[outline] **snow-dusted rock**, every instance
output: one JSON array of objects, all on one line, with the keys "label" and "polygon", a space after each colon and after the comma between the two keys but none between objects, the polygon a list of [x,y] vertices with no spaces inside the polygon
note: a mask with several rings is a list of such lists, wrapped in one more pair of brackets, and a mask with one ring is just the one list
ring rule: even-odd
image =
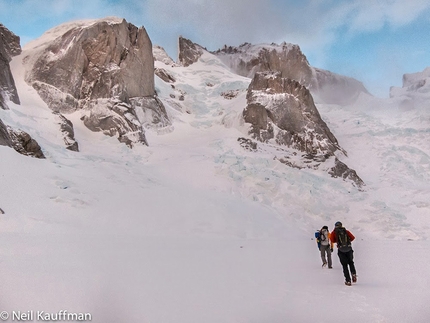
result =
[{"label": "snow-dusted rock", "polygon": [[238,47],[227,46],[214,52],[230,69],[240,75],[252,78],[256,72],[272,71],[276,71],[280,72],[282,77],[293,79],[310,89],[313,95],[316,95],[319,101],[326,103],[344,104],[355,100],[360,92],[368,93],[362,83],[352,78],[340,75],[324,70],[312,67],[298,45],[290,44],[284,42],[279,45],[274,43],[253,45],[248,43],[244,43]]},{"label": "snow-dusted rock", "polygon": [[54,112],[54,114],[58,116],[59,123],[60,127],[60,129],[63,135],[63,139],[67,149],[69,150],[78,152],[79,150],[79,146],[77,141],[75,140],[74,133],[73,123],[65,117],[62,114],[58,112]]},{"label": "snow-dusted rock", "polygon": [[267,44],[253,45],[249,43],[244,43],[238,47],[226,46],[222,49],[215,51],[214,54],[220,58],[229,68],[238,74],[247,77],[252,78],[256,72],[271,71],[276,71],[280,72],[282,77],[296,80],[308,87],[312,78],[312,69],[304,54],[301,51],[298,45],[289,44],[284,42],[280,45],[274,44]]},{"label": "snow-dusted rock", "polygon": [[[311,94],[308,89],[295,80],[282,77],[280,72],[256,72],[248,89],[247,98],[247,106],[243,112],[244,121],[251,124],[250,135],[264,144],[278,145],[274,158],[287,165],[294,168],[300,168],[322,169],[326,171],[333,177],[338,177],[351,181],[358,187],[362,187],[364,183],[354,170],[350,169],[336,157],[336,152],[346,156],[345,151],[340,147],[337,140],[321,117],[315,105]],[[248,150],[257,151],[257,143],[241,140],[241,146]],[[288,149],[284,149],[285,145]]]},{"label": "snow-dusted rock", "polygon": [[335,151],[340,149],[336,139],[320,116],[309,90],[297,81],[282,77],[280,72],[271,73],[267,72],[256,72],[248,89],[247,100],[247,106],[243,113],[245,122],[251,123],[253,136],[261,141],[267,141],[273,138],[279,144],[294,148],[300,151],[313,154],[328,154],[333,155]]},{"label": "snow-dusted rock", "polygon": [[154,97],[139,97],[130,99],[132,105],[136,111],[138,120],[145,128],[152,129],[159,129],[166,128],[168,132],[171,124],[165,108],[161,101],[160,101],[157,96]]},{"label": "snow-dusted rock", "polygon": [[345,180],[349,180],[351,181],[360,188],[364,186],[365,184],[361,178],[358,175],[355,170],[351,169],[344,163],[339,160],[340,159],[335,158],[335,165],[331,168],[330,168],[328,172],[331,176],[336,178],[339,177],[344,179]]},{"label": "snow-dusted rock", "polygon": [[135,143],[142,143],[147,145],[147,143],[142,126],[137,117],[133,106],[118,99],[106,99],[101,98],[99,99],[90,101],[88,109],[88,113],[81,118],[86,126],[91,130],[96,132],[100,131],[109,136],[116,136],[120,142],[127,144],[130,148]]},{"label": "snow-dusted rock", "polygon": [[4,26],[0,23],[0,108],[7,109],[7,101],[11,101],[17,104],[21,103],[16,89],[15,84],[10,68],[9,63],[12,57],[21,54],[20,38],[10,31]]},{"label": "snow-dusted rock", "polygon": [[19,129],[12,129],[11,127],[7,127],[11,140],[11,144],[14,149],[18,152],[23,155],[29,156],[37,158],[44,159],[45,157],[37,141],[32,138],[28,133]]},{"label": "snow-dusted rock", "polygon": [[169,56],[163,47],[156,45],[154,45],[152,49],[154,58],[155,61],[159,61],[164,63],[166,65],[174,66],[176,65],[172,58]]},{"label": "snow-dusted rock", "polygon": [[157,76],[165,82],[168,83],[173,83],[176,81],[174,77],[168,73],[165,69],[161,68],[155,68],[154,72],[156,76]]},{"label": "snow-dusted rock", "polygon": [[[41,97],[52,110],[66,114],[79,109],[83,110],[85,115],[83,119],[88,127],[95,131],[102,131],[111,135],[118,135],[118,139],[131,145],[136,142],[147,144],[142,126],[138,121],[133,98],[148,98],[162,105],[160,101],[155,100],[154,77],[154,63],[151,40],[143,27],[138,28],[122,19],[114,18],[76,22],[61,25],[47,32],[39,39],[29,44],[24,60],[27,68],[26,81],[36,89]],[[138,109],[146,109],[145,105],[139,105]]]}]

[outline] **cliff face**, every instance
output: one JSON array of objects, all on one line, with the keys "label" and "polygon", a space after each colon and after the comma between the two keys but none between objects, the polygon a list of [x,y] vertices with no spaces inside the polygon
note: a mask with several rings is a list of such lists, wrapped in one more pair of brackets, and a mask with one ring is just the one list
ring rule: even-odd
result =
[{"label": "cliff face", "polygon": [[[65,114],[78,110],[86,111],[82,121],[93,131],[101,131],[110,136],[117,136],[119,140],[131,146],[135,143],[147,143],[136,109],[152,109],[154,117],[153,121],[163,126],[170,124],[163,104],[155,98],[154,79],[154,61],[152,53],[152,43],[143,27],[138,28],[122,19],[112,18],[61,25],[49,31],[29,49],[29,55],[23,59],[27,65],[26,81],[36,89],[41,97],[53,111]],[[135,104],[137,98],[145,98],[149,106]]]},{"label": "cliff face", "polygon": [[196,62],[202,54],[203,52],[203,48],[199,45],[198,45],[187,39],[182,37],[179,37],[179,50],[178,57],[179,63],[180,63],[185,67],[186,67]]},{"label": "cliff face", "polygon": [[325,123],[321,118],[319,113],[315,106],[309,90],[298,82],[294,80],[283,78],[279,72],[275,73],[264,73],[258,72],[255,75],[248,89],[247,98],[247,106],[244,112],[244,121],[252,124],[252,132],[257,139],[265,141],[274,137],[278,144],[285,145],[310,154],[328,154],[332,155],[339,147],[338,142]]},{"label": "cliff face", "polygon": [[312,67],[298,45],[285,43],[279,44],[262,44],[254,45],[247,43],[243,44],[238,47],[226,46],[222,49],[212,52],[217,56],[233,71],[240,75],[252,78],[256,72],[281,72],[281,77],[295,80],[309,89],[313,95],[317,97],[322,103],[337,104],[346,104],[354,101],[361,92],[368,93],[362,83],[352,78],[340,75],[324,70]]},{"label": "cliff face", "polygon": [[223,61],[230,69],[243,76],[253,78],[254,74],[258,72],[267,72],[274,71],[279,72],[281,77],[293,79],[308,87],[311,83],[313,71],[305,56],[297,45],[289,44],[284,42],[280,45],[274,44],[267,44],[253,45],[249,43],[245,43],[238,47],[227,46],[213,53]]},{"label": "cliff face", "polygon": [[[252,126],[249,134],[255,139],[263,143],[276,144],[279,151],[285,151],[281,157],[275,156],[282,163],[294,168],[323,168],[333,177],[339,177],[352,181],[357,187],[362,187],[364,183],[354,170],[350,169],[336,157],[336,153],[345,154],[347,153],[340,147],[337,140],[321,117],[315,105],[310,91],[298,81],[282,77],[280,72],[256,72],[249,86],[247,94],[247,105],[243,112],[244,121]],[[258,144],[249,140],[243,139],[241,144],[246,149],[257,150]],[[288,153],[285,146],[294,150]],[[297,157],[299,151],[301,156]]]},{"label": "cliff face", "polygon": [[13,56],[19,55],[21,52],[20,42],[20,38],[14,34],[1,24],[0,25],[0,108],[7,109],[7,101],[11,101],[17,104],[21,103],[16,89],[15,84],[10,68],[9,63]]},{"label": "cliff face", "polygon": [[[152,44],[145,30],[128,23],[124,20],[105,21],[101,20],[87,25],[63,25],[52,31],[59,36],[47,43],[35,56],[34,62],[26,76],[26,81],[40,90],[45,88],[43,97],[46,99],[51,98],[48,103],[52,109],[62,112],[68,112],[85,107],[87,102],[94,99],[116,97],[122,100],[126,100],[131,97],[150,96],[155,95],[154,88]],[[70,103],[57,97],[57,90],[69,97]]]}]

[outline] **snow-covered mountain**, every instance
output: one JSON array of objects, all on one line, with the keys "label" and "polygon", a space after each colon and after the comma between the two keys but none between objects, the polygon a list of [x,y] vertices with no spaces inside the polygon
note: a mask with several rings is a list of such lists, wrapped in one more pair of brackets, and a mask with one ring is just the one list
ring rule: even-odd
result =
[{"label": "snow-covered mountain", "polygon": [[[271,106],[284,97],[297,101],[284,109],[297,109],[313,97],[288,77],[279,77],[283,92],[277,93],[277,85],[262,89],[250,87],[253,78],[238,74],[219,56],[189,41],[187,58],[194,57],[189,63],[174,62],[159,45],[152,48],[151,61],[155,74],[149,100],[165,110],[151,109],[145,93],[134,93],[128,86],[134,79],[123,56],[112,54],[142,50],[132,36],[141,32],[120,18],[62,24],[26,46],[9,63],[21,104],[6,99],[8,110],[0,109],[0,253],[0,282],[3,293],[0,309],[8,311],[91,312],[93,322],[312,322],[319,321],[342,322],[346,316],[357,322],[427,322],[430,317],[428,287],[430,220],[430,113],[427,86],[410,86],[427,82],[427,73],[407,77],[406,87],[388,99],[379,99],[359,90],[354,100],[341,104],[316,103],[300,115],[301,129],[314,129],[307,120],[319,115],[333,156],[319,159],[298,147],[269,138],[258,140],[245,112],[249,104],[260,103],[273,125],[277,119]],[[334,270],[322,270],[318,251],[312,238],[314,230],[326,224],[331,229],[335,221],[340,221],[357,236],[354,246],[359,283],[352,287],[344,286],[341,268],[334,254]],[[25,157],[1,142],[13,131],[25,131],[40,147],[45,159]],[[61,73],[69,51],[78,53],[87,77],[70,68],[83,85],[72,94]],[[118,127],[129,121],[145,135],[145,142],[122,143]],[[84,120],[98,112],[109,126],[98,131]],[[41,56],[51,74],[43,79],[35,70]],[[330,173],[337,160],[347,167],[337,177]],[[84,96],[98,85],[103,89],[103,97]],[[59,103],[72,102],[73,109],[57,109]],[[365,185],[357,185],[351,169]],[[264,92],[264,100],[252,91]],[[144,103],[133,104],[135,96]],[[86,56],[85,47],[95,56]],[[405,98],[414,104],[405,106]],[[69,149],[75,142],[79,149]],[[318,141],[317,150],[325,147]]]}]

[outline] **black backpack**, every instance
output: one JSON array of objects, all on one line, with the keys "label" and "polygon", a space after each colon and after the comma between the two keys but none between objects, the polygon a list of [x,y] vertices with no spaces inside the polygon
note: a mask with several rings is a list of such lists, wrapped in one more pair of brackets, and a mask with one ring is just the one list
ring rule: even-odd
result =
[{"label": "black backpack", "polygon": [[348,252],[351,250],[352,250],[350,237],[349,237],[345,228],[343,227],[340,228],[336,228],[337,245],[340,252]]},{"label": "black backpack", "polygon": [[327,238],[325,234],[324,235],[323,230],[320,230],[319,233],[320,233],[319,237],[320,241],[325,241]]}]

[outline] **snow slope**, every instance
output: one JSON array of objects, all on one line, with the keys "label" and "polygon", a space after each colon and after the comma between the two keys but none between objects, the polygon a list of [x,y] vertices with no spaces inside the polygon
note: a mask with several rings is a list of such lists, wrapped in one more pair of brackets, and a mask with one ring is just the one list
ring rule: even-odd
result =
[{"label": "snow slope", "polygon": [[[24,83],[22,63],[23,54],[12,61],[12,69],[22,104],[0,112],[0,117],[5,123],[29,132],[43,148],[48,160],[38,160],[19,155],[11,149],[0,146],[0,206],[5,212],[0,218],[0,284],[2,288],[0,311],[90,312],[93,322],[209,323],[232,322],[381,322],[428,322],[430,255],[429,232],[430,119],[426,111],[405,111],[396,108],[395,101],[381,101],[365,96],[353,107],[318,106],[321,115],[348,154],[347,164],[356,170],[366,184],[365,191],[359,191],[348,182],[332,178],[323,171],[291,169],[272,158],[277,148],[266,144],[259,153],[244,151],[236,139],[247,134],[247,126],[240,120],[249,79],[232,74],[212,55],[203,55],[199,62],[187,68],[155,63],[176,77],[175,89],[157,78],[156,88],[173,122],[173,130],[163,134],[147,130],[148,147],[128,148],[115,139],[91,132],[83,126],[78,112],[68,116],[73,122],[80,153],[65,150],[53,116],[34,90]],[[334,254],[334,270],[322,269],[312,232],[323,225],[333,226],[338,219],[357,236],[354,246],[358,283],[351,287],[344,286],[341,266]],[[230,100],[220,94],[231,90],[238,96]]]}]

